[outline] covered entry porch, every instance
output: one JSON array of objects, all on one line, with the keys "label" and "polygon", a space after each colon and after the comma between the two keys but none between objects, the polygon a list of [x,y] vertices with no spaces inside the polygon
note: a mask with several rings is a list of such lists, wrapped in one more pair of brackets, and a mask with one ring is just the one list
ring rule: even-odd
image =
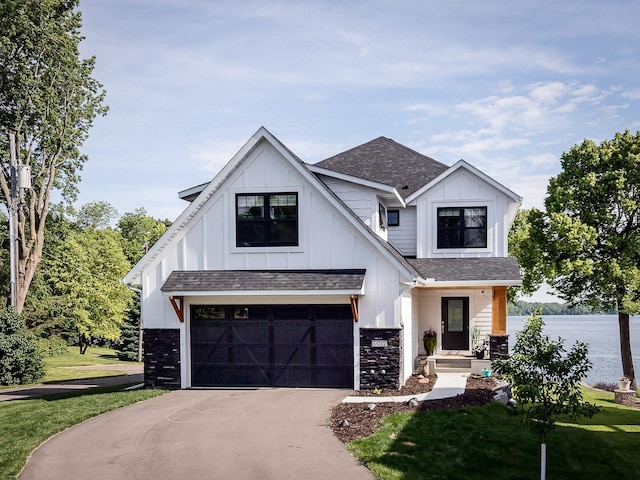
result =
[{"label": "covered entry porch", "polygon": [[[435,368],[471,369],[471,363],[475,358],[475,351],[486,345],[486,351],[482,359],[488,361],[508,354],[507,319],[507,292],[509,287],[520,285],[521,281],[517,261],[513,258],[448,258],[433,259],[415,259],[409,261],[425,278],[416,284],[412,294],[413,307],[416,314],[416,341],[414,363],[418,370],[420,363],[427,365],[426,357],[430,358],[430,365]],[[427,350],[422,338],[427,332],[436,337],[435,349],[431,352]]]}]

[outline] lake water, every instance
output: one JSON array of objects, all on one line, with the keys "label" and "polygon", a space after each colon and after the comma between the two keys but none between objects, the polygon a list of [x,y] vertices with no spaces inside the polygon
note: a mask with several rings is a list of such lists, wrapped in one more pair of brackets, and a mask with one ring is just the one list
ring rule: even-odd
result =
[{"label": "lake water", "polygon": [[[542,332],[553,339],[560,337],[565,340],[565,346],[568,350],[577,341],[589,344],[589,357],[593,365],[592,369],[584,380],[591,385],[599,381],[615,383],[622,376],[622,368],[619,341],[618,315],[564,315],[560,316],[548,315],[542,317],[545,324]],[[630,329],[632,353],[636,376],[640,376],[640,316],[635,316],[630,319]],[[508,316],[509,347],[512,347],[516,340],[515,333],[523,328],[523,321],[529,317],[515,316]]]}]

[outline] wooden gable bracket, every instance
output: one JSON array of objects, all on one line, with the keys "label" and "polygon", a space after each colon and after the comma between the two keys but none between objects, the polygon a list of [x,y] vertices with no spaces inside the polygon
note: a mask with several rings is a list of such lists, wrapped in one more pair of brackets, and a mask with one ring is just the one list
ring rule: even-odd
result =
[{"label": "wooden gable bracket", "polygon": [[184,296],[169,296],[169,299],[178,318],[181,323],[184,323]]},{"label": "wooden gable bracket", "polygon": [[357,295],[350,295],[350,300],[352,313],[354,322],[357,323],[358,321],[358,299]]}]

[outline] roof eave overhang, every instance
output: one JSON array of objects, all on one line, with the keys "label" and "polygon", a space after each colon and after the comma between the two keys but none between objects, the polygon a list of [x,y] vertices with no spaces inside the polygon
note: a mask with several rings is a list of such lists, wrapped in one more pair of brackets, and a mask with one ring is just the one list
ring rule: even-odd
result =
[{"label": "roof eave overhang", "polygon": [[209,182],[203,183],[178,192],[179,198],[186,201],[191,202],[205,189]]},{"label": "roof eave overhang", "polygon": [[187,297],[194,297],[213,296],[217,297],[238,296],[259,296],[263,297],[284,296],[339,296],[364,295],[364,287],[359,289],[323,290],[228,290],[224,291],[220,290],[214,291],[162,291],[164,297],[171,296],[176,297],[180,296]]},{"label": "roof eave overhang", "polygon": [[522,286],[522,280],[480,280],[458,281],[446,281],[426,280],[420,279],[415,282],[415,286],[418,288],[470,288],[479,287],[484,288],[498,286],[508,287],[513,286]]},{"label": "roof eave overhang", "polygon": [[394,195],[402,206],[406,208],[406,203],[405,201],[395,187],[385,184],[342,173],[327,169],[307,164],[307,168],[313,173],[330,177],[367,187]]},{"label": "roof eave overhang", "polygon": [[512,191],[483,172],[479,170],[464,160],[461,159],[445,171],[412,194],[407,197],[406,203],[410,204],[429,190],[435,185],[439,183],[460,169],[465,169],[479,178],[480,178],[511,199],[515,203],[519,205],[522,203],[523,198]]}]

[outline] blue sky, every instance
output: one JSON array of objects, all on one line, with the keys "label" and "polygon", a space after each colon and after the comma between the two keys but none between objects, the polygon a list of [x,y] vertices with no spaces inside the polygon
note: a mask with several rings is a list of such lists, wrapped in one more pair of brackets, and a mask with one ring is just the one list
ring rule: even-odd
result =
[{"label": "blue sky", "polygon": [[210,180],[259,127],[263,125],[306,162],[312,163],[383,135],[449,165],[462,158],[524,197],[524,207],[541,206],[549,177],[560,172],[560,154],[585,138],[602,141],[625,129],[640,130],[640,39],[637,26],[640,4],[634,0],[492,1],[427,1],[409,0],[339,1],[83,0],[80,5],[83,16],[82,56],[97,56],[94,76],[105,86],[110,112],[97,120],[82,151],[89,156],[80,185],[79,204],[104,199],[122,214],[143,206],[153,217],[175,219],[187,205],[176,196],[178,191]]}]

